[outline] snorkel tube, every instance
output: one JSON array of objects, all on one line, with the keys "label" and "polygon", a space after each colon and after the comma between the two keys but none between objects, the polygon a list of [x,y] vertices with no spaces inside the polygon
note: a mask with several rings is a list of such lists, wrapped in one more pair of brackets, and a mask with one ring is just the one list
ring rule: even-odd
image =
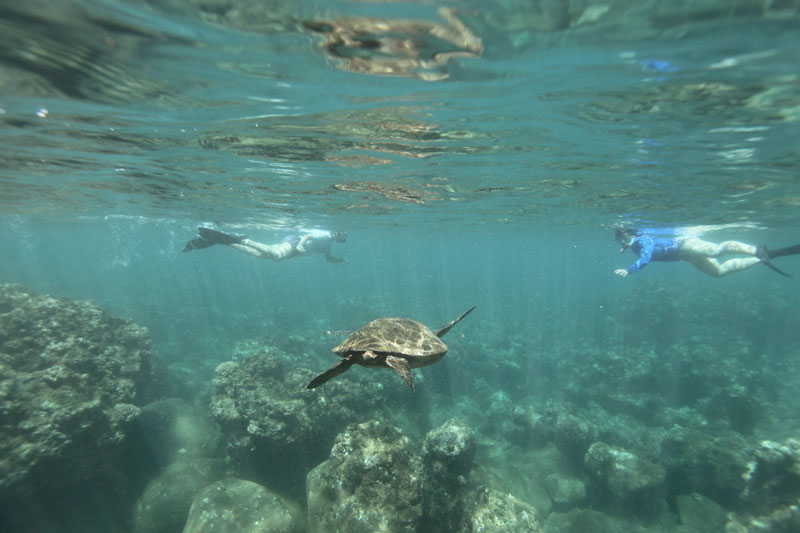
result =
[{"label": "snorkel tube", "polygon": [[634,239],[639,233],[638,231],[632,228],[626,228],[622,229],[615,229],[615,239],[621,246],[619,253],[623,253],[626,249],[630,247]]}]

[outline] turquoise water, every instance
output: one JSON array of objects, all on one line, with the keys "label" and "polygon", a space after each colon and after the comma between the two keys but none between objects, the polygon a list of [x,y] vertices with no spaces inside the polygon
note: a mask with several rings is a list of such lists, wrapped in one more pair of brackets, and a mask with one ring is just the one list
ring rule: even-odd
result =
[{"label": "turquoise water", "polygon": [[[709,278],[685,263],[654,263],[624,279],[612,273],[635,261],[630,251],[620,256],[612,229],[622,224],[649,226],[703,226],[702,237],[715,242],[730,239],[777,248],[798,243],[800,80],[796,58],[800,13],[797,3],[727,2],[326,2],[196,1],[122,2],[86,1],[0,5],[0,283],[17,283],[36,293],[94,302],[149,329],[154,355],[175,375],[193,375],[184,397],[203,406],[216,365],[232,358],[238,344],[250,342],[279,349],[288,364],[320,372],[337,360],[329,350],[342,339],[321,334],[328,330],[353,330],[379,316],[408,316],[437,328],[474,304],[479,307],[446,338],[451,352],[436,366],[416,371],[416,398],[392,372],[355,368],[337,380],[379,381],[387,391],[384,418],[417,440],[452,416],[464,417],[479,435],[478,462],[499,489],[549,513],[528,440],[501,426],[511,422],[513,406],[583,410],[587,419],[631,415],[619,391],[704,416],[710,437],[722,426],[752,443],[797,437],[799,259],[790,256],[775,262],[796,279],[784,278],[761,266],[721,279]],[[348,241],[332,248],[348,262],[335,265],[315,256],[272,263],[220,246],[181,254],[199,225],[212,225],[268,244],[310,228],[349,231]],[[676,480],[674,471],[665,498],[669,516],[678,517],[674,495],[695,492],[720,501],[718,493]],[[644,410],[635,423],[655,434],[689,421]],[[625,521],[630,513],[587,503]],[[744,415],[731,398],[752,398]],[[737,511],[735,497],[717,503]],[[608,437],[614,422],[597,423]],[[587,476],[573,464],[570,475]]]}]

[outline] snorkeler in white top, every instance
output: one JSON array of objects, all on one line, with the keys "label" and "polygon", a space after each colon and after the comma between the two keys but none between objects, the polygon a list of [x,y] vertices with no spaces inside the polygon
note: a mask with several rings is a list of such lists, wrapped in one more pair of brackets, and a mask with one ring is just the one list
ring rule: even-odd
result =
[{"label": "snorkeler in white top", "polygon": [[188,242],[183,249],[184,252],[205,248],[217,244],[223,244],[256,257],[278,261],[295,257],[319,254],[323,254],[328,262],[337,263],[343,263],[347,260],[342,257],[337,257],[332,254],[332,243],[337,242],[346,242],[347,232],[333,232],[322,230],[312,230],[305,233],[301,236],[291,235],[283,239],[280,243],[272,244],[266,244],[251,240],[242,235],[226,233],[210,228],[201,226],[197,229],[200,236]]}]

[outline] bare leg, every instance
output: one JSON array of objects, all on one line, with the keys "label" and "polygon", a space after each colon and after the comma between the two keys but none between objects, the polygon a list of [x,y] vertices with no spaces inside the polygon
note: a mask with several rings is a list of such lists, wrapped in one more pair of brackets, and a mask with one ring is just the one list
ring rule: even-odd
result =
[{"label": "bare leg", "polygon": [[757,264],[761,263],[760,259],[755,257],[737,258],[727,260],[721,263],[716,258],[697,256],[687,256],[684,259],[700,271],[717,278],[748,269]]},{"label": "bare leg", "polygon": [[722,255],[735,253],[755,256],[757,250],[756,246],[743,243],[736,241],[725,241],[718,244],[705,241],[692,237],[682,241],[680,248],[683,255],[690,256],[699,256],[708,258],[713,257],[718,257]]},{"label": "bare leg", "polygon": [[274,261],[279,261],[294,256],[295,252],[290,243],[281,243],[273,245],[268,245],[248,239],[243,239],[241,243],[229,245],[233,248],[242,252],[261,258],[270,259]]}]

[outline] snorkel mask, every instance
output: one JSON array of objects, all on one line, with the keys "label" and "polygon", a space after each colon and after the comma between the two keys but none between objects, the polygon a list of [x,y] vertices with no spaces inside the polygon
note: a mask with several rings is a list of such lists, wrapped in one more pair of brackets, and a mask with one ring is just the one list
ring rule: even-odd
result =
[{"label": "snorkel mask", "polygon": [[626,249],[630,247],[637,233],[635,229],[628,228],[624,229],[615,229],[615,239],[621,246],[619,253],[623,253]]}]

